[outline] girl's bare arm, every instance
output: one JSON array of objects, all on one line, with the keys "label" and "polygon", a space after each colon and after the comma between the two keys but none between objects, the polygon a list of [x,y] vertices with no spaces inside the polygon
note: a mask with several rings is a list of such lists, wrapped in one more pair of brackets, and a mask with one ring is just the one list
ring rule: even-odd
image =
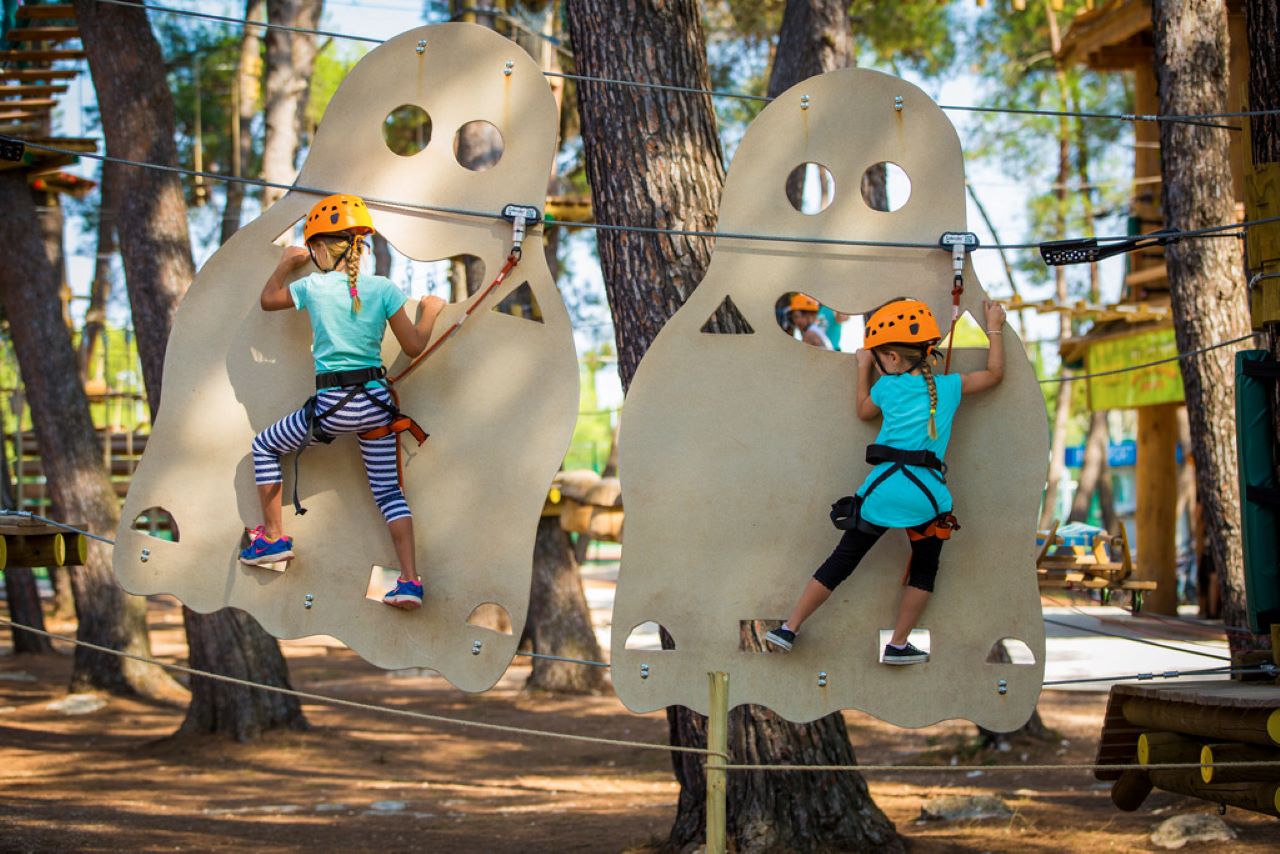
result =
[{"label": "girl's bare arm", "polygon": [[411,357],[416,357],[425,350],[430,340],[435,321],[446,304],[444,300],[435,296],[429,296],[420,303],[420,313],[416,323],[410,320],[406,311],[403,307],[390,318],[389,323],[392,331],[405,353]]},{"label": "girl's bare arm", "polygon": [[288,285],[289,274],[310,261],[310,255],[305,248],[294,246],[287,246],[276,268],[267,280],[260,297],[260,305],[263,310],[276,311],[295,307]]},{"label": "girl's bare arm", "polygon": [[874,380],[872,367],[873,359],[869,350],[860,349],[855,353],[858,365],[858,378],[856,390],[856,408],[858,417],[862,420],[867,421],[873,420],[881,415],[881,410],[870,398],[870,390]]},{"label": "girl's bare arm", "polygon": [[986,323],[986,329],[990,344],[986,369],[962,375],[962,395],[967,395],[993,388],[1002,382],[1004,374],[1003,329],[1005,322],[1005,310],[998,302],[984,300],[984,312]]}]

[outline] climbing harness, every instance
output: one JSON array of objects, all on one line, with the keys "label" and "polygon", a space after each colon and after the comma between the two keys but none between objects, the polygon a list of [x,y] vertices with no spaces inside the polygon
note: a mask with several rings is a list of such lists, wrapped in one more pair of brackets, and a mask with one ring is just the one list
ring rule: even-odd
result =
[{"label": "climbing harness", "polygon": [[973,232],[944,232],[939,241],[939,245],[952,250],[953,275],[952,300],[952,316],[944,371],[949,374],[952,353],[955,348],[954,336],[960,313],[960,299],[964,291],[963,272],[966,254],[979,246],[979,237]]},{"label": "climbing harness", "polygon": [[[323,419],[340,410],[362,393],[368,401],[388,413],[389,423],[357,434],[360,439],[375,440],[394,434],[396,438],[397,479],[401,489],[404,484],[402,434],[408,431],[421,447],[429,435],[415,420],[401,411],[399,397],[394,386],[418,366],[461,328],[463,323],[495,289],[500,286],[521,259],[527,224],[540,220],[540,211],[534,206],[508,204],[501,215],[512,223],[512,247],[505,263],[493,281],[476,296],[454,324],[396,375],[388,377],[386,367],[382,367],[316,374],[316,393],[303,406],[307,427],[307,440],[295,454],[293,501],[296,515],[306,514],[298,496],[299,462],[302,453],[312,440],[324,444],[332,442],[335,437],[324,432],[319,425]],[[357,196],[336,195],[328,197],[313,207],[306,228],[306,237],[340,231],[373,230],[367,209]],[[334,388],[346,389],[346,393],[338,402],[323,411],[317,412],[319,392]],[[370,393],[366,385],[371,382],[380,382],[390,395],[390,404]]]},{"label": "climbing harness", "polygon": [[871,444],[866,449],[866,462],[874,466],[886,463],[892,464],[867,486],[863,494],[843,497],[833,504],[830,514],[833,525],[840,530],[866,529],[867,522],[862,519],[861,508],[867,498],[893,474],[900,472],[925,495],[935,513],[923,531],[907,531],[912,540],[935,536],[940,539],[949,539],[952,531],[961,529],[957,519],[951,512],[942,511],[932,493],[911,468],[924,468],[942,484],[946,483],[946,464],[930,450],[904,450],[880,444]]}]

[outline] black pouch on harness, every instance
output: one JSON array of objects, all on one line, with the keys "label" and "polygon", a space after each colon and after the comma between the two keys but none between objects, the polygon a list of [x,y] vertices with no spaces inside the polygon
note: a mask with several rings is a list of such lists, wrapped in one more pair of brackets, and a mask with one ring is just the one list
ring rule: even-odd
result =
[{"label": "black pouch on harness", "polygon": [[860,510],[862,502],[862,496],[850,495],[841,498],[831,505],[830,517],[833,525],[839,530],[852,530],[858,528],[860,519]]}]

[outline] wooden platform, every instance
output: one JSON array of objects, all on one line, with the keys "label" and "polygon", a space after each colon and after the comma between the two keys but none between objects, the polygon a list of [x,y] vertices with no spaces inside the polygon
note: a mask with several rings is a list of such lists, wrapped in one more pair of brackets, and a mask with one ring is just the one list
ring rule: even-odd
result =
[{"label": "wooden platform", "polygon": [[1134,565],[1127,537],[1123,530],[1115,537],[1103,532],[1094,536],[1091,545],[1068,545],[1058,533],[1059,526],[1056,521],[1047,534],[1036,562],[1039,589],[1079,589],[1104,591],[1104,601],[1109,598],[1108,591],[1128,591],[1131,595],[1130,610],[1135,613],[1141,610],[1144,594],[1157,589],[1157,582],[1133,579]]}]

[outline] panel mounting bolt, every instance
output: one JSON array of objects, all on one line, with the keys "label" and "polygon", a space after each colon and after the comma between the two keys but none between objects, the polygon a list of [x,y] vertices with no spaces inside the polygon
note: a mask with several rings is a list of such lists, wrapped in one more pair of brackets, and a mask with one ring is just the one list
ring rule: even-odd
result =
[{"label": "panel mounting bolt", "polygon": [[810,96],[806,94],[801,96],[800,101],[801,110],[805,110],[809,109],[810,103]]},{"label": "panel mounting bolt", "polygon": [[310,593],[306,593],[304,596],[304,608],[308,610],[312,609],[314,602],[314,596]]},{"label": "panel mounting bolt", "polygon": [[424,55],[427,44],[426,39],[420,39],[417,43],[415,51],[418,55]]},{"label": "panel mounting bolt", "polygon": [[898,95],[894,99],[894,107],[895,111],[902,111],[904,107],[904,101],[903,96]]},{"label": "panel mounting bolt", "polygon": [[648,678],[650,674],[650,664],[640,664],[640,676],[643,681]]},{"label": "panel mounting bolt", "polygon": [[141,548],[140,561],[144,563],[149,561],[150,554],[150,550],[147,548]]},{"label": "panel mounting bolt", "polygon": [[505,63],[503,72],[505,76],[510,76],[513,74],[514,66],[514,61],[509,59]]},{"label": "panel mounting bolt", "polygon": [[818,675],[818,687],[827,687],[827,677],[828,675],[826,671],[820,671]]},{"label": "panel mounting bolt", "polygon": [[1008,691],[1007,681],[1003,679],[999,679],[997,683],[997,688],[998,694],[1002,695],[1006,695]]},{"label": "panel mounting bolt", "polygon": [[474,655],[479,655],[481,651],[482,647],[482,642],[481,640],[474,641],[470,652]]}]

